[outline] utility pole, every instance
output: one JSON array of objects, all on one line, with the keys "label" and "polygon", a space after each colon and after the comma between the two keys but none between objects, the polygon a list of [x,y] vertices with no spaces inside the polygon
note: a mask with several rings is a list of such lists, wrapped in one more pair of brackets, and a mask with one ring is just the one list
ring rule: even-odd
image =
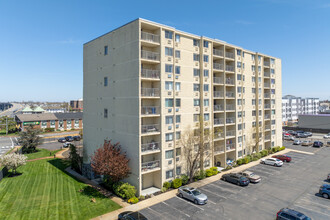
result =
[{"label": "utility pole", "polygon": [[8,135],[8,118],[6,116],[6,135]]}]

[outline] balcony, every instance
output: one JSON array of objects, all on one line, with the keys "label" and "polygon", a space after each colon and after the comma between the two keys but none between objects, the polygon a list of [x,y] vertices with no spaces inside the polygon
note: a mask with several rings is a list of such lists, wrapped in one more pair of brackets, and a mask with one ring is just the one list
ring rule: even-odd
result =
[{"label": "balcony", "polygon": [[268,77],[270,77],[270,73],[268,72],[264,72],[264,77],[270,78]]},{"label": "balcony", "polygon": [[221,77],[213,77],[213,84],[223,84],[223,78]]},{"label": "balcony", "polygon": [[264,83],[264,88],[270,88],[270,83]]},{"label": "balcony", "polygon": [[264,140],[266,141],[270,141],[271,140],[271,136],[270,135],[266,135],[268,136],[265,136]]},{"label": "balcony", "polygon": [[226,151],[236,150],[235,149],[235,144],[233,143],[231,144],[226,144]]},{"label": "balcony", "polygon": [[142,31],[141,34],[141,40],[142,40],[154,43],[160,43],[160,36],[158,35],[153,34],[145,32]]},{"label": "balcony", "polygon": [[234,92],[226,92],[226,98],[235,98],[235,96]]},{"label": "balcony", "polygon": [[150,97],[160,97],[160,95],[159,88],[141,88],[141,96]]},{"label": "balcony", "polygon": [[235,105],[231,104],[227,104],[226,107],[226,111],[231,111],[235,110]]},{"label": "balcony", "polygon": [[234,59],[235,58],[234,53],[230,52],[225,51],[227,52],[225,54],[226,58]]},{"label": "balcony", "polygon": [[230,131],[226,131],[226,137],[230,137],[235,136],[235,131],[233,130],[228,130]]},{"label": "balcony", "polygon": [[270,108],[270,104],[265,104],[264,107],[264,109],[269,109]]},{"label": "balcony", "polygon": [[270,63],[269,62],[265,62],[264,60],[264,65],[265,67],[269,67],[270,65]]},{"label": "balcony", "polygon": [[234,79],[228,78],[226,78],[226,84],[229,85],[235,85]]},{"label": "balcony", "polygon": [[214,118],[214,125],[224,125],[224,120],[221,118]]},{"label": "balcony", "polygon": [[235,118],[233,117],[228,117],[230,118],[226,118],[226,124],[231,124],[235,123]]},{"label": "balcony", "polygon": [[265,114],[264,118],[266,119],[270,119],[270,117],[271,119],[270,114]]},{"label": "balcony", "polygon": [[141,171],[144,172],[145,172],[153,170],[160,168],[160,162],[161,161],[158,160],[154,161],[146,162],[142,163],[141,167]]},{"label": "balcony", "polygon": [[264,96],[264,98],[270,98],[270,93],[265,93]]},{"label": "balcony", "polygon": [[141,76],[142,78],[151,79],[160,79],[160,72],[159,70],[147,69],[141,69]]},{"label": "balcony", "polygon": [[224,54],[223,50],[215,49],[213,49],[213,55],[215,56],[219,56],[223,57],[224,55]]},{"label": "balcony", "polygon": [[141,130],[143,134],[154,133],[156,133],[160,131],[159,129],[159,125],[157,124],[152,124],[150,125],[143,125],[141,126]]},{"label": "balcony", "polygon": [[266,125],[265,126],[265,130],[268,130],[266,131],[271,130],[271,126],[272,125],[268,124]]},{"label": "balcony", "polygon": [[150,116],[154,115],[158,115],[160,114],[160,110],[159,107],[155,106],[141,106],[141,113],[143,116],[147,116],[150,115]]},{"label": "balcony", "polygon": [[154,52],[145,50],[141,50],[141,58],[144,59],[154,61],[159,61],[160,59],[159,53]]},{"label": "balcony", "polygon": [[215,155],[218,154],[224,153],[224,146],[220,147],[221,146],[214,146],[214,153]]},{"label": "balcony", "polygon": [[224,138],[224,134],[221,132],[217,132],[215,133],[214,134],[214,139],[223,139]]},{"label": "balcony", "polygon": [[226,65],[226,71],[234,72],[234,66],[230,65]]},{"label": "balcony", "polygon": [[223,105],[214,105],[214,111],[224,111],[224,109]]},{"label": "balcony", "polygon": [[141,152],[144,153],[149,153],[156,152],[160,151],[160,144],[157,142],[153,142],[149,143],[143,144],[141,146]]},{"label": "balcony", "polygon": [[213,69],[218,70],[223,70],[224,68],[223,69],[223,64],[217,63],[213,63]]},{"label": "balcony", "polygon": [[214,97],[217,98],[223,98],[224,96],[223,97],[223,92],[221,91],[214,91]]}]

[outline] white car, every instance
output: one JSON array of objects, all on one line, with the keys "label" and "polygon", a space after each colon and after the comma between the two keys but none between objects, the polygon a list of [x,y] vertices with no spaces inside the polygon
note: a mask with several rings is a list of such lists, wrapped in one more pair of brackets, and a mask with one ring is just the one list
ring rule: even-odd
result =
[{"label": "white car", "polygon": [[261,159],[261,163],[263,164],[276,166],[279,167],[283,165],[283,162],[281,160],[274,158],[269,158],[265,159]]},{"label": "white car", "polygon": [[327,134],[322,137],[325,139],[329,139],[330,137],[330,133]]}]

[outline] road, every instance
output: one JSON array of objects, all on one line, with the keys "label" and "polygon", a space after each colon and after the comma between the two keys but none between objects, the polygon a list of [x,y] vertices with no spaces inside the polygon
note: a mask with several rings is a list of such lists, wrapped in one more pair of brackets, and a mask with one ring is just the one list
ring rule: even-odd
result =
[{"label": "road", "polygon": [[16,103],[10,103],[14,105],[10,108],[2,112],[0,112],[0,117],[6,116],[10,117],[14,117],[16,111],[21,110],[23,107],[23,105]]},{"label": "road", "polygon": [[15,137],[0,137],[0,156],[4,155],[5,154],[15,146],[17,145],[17,138]]}]

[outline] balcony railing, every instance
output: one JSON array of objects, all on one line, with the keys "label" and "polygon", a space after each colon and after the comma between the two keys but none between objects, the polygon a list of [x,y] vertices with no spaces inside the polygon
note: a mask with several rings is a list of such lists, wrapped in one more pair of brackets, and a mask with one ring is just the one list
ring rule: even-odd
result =
[{"label": "balcony railing", "polygon": [[229,71],[234,72],[234,66],[228,65],[226,65],[226,71]]},{"label": "balcony railing", "polygon": [[213,77],[213,83],[216,84],[223,84],[223,78],[221,77]]},{"label": "balcony railing", "polygon": [[141,58],[144,59],[156,61],[159,61],[160,59],[159,53],[148,51],[144,50],[141,50]]},{"label": "balcony railing", "polygon": [[235,110],[235,106],[232,104],[227,104],[226,106],[226,110]]},{"label": "balcony railing", "polygon": [[270,64],[269,62],[268,62],[264,62],[264,66],[268,66],[269,68]]},{"label": "balcony railing", "polygon": [[270,108],[270,104],[265,104],[264,107],[266,109]]},{"label": "balcony railing", "polygon": [[235,149],[235,144],[233,143],[231,144],[226,144],[226,148],[227,152],[228,150],[232,150]]},{"label": "balcony railing", "polygon": [[150,143],[142,144],[141,147],[141,152],[146,152],[159,151],[160,149],[160,144],[157,142],[152,142]]},{"label": "balcony railing", "polygon": [[265,114],[264,118],[266,119],[270,119],[270,114]]},{"label": "balcony railing", "polygon": [[232,85],[236,84],[234,82],[234,79],[228,78],[226,78],[226,84]]},{"label": "balcony railing", "polygon": [[145,32],[141,32],[141,39],[147,41],[158,43],[160,42],[160,36],[158,35],[153,34]]},{"label": "balcony railing", "polygon": [[213,49],[213,55],[220,56],[224,57],[223,56],[224,54],[223,50],[215,49]]},{"label": "balcony railing", "polygon": [[223,92],[221,91],[214,91],[214,97],[218,97],[223,98]]},{"label": "balcony railing", "polygon": [[234,92],[226,92],[226,97],[229,98],[234,98],[235,96]]},{"label": "balcony railing", "polygon": [[272,138],[270,137],[272,136],[268,135],[266,136],[265,136],[264,140],[270,140]]},{"label": "balcony railing", "polygon": [[223,111],[224,109],[223,105],[214,105],[214,111]]},{"label": "balcony railing", "polygon": [[141,114],[144,115],[153,115],[160,114],[159,107],[153,106],[142,106],[141,109]]},{"label": "balcony railing", "polygon": [[264,77],[270,77],[270,73],[268,72],[264,72]]},{"label": "balcony railing", "polygon": [[264,96],[264,98],[270,98],[270,93],[265,93]]},{"label": "balcony railing", "polygon": [[219,154],[224,152],[224,147],[222,146],[223,147],[217,146],[215,146],[214,149],[214,154]]},{"label": "balcony railing", "polygon": [[226,58],[229,58],[234,59],[234,53],[230,52],[225,51],[227,52],[225,54]]},{"label": "balcony railing", "polygon": [[159,97],[160,95],[159,88],[141,88],[141,94],[142,96],[151,97]]},{"label": "balcony railing", "polygon": [[223,70],[223,64],[217,63],[213,63],[213,68],[219,70]]},{"label": "balcony railing", "polygon": [[214,139],[224,138],[224,133],[220,132],[216,132],[218,133],[214,133]]},{"label": "balcony railing", "polygon": [[159,132],[159,125],[157,124],[152,124],[150,125],[143,125],[141,126],[142,132],[143,133],[148,133]]},{"label": "balcony railing", "polygon": [[270,130],[271,129],[271,125],[269,124],[267,125],[265,125],[265,130]]},{"label": "balcony railing", "polygon": [[264,83],[264,87],[267,88],[271,87],[270,86],[270,83]]},{"label": "balcony railing", "polygon": [[154,161],[146,162],[142,163],[141,170],[145,172],[146,171],[152,170],[160,167],[160,162],[161,161],[158,160]]},{"label": "balcony railing", "polygon": [[236,123],[235,122],[235,118],[231,117],[230,118],[226,118],[226,124]]},{"label": "balcony railing", "polygon": [[221,118],[214,118],[214,125],[220,125],[224,124],[224,120]]},{"label": "balcony railing", "polygon": [[141,72],[141,77],[146,78],[156,79],[160,79],[160,71],[158,70],[146,69],[142,69]]},{"label": "balcony railing", "polygon": [[226,131],[226,137],[233,136],[235,136],[235,131],[233,130],[229,131]]}]

